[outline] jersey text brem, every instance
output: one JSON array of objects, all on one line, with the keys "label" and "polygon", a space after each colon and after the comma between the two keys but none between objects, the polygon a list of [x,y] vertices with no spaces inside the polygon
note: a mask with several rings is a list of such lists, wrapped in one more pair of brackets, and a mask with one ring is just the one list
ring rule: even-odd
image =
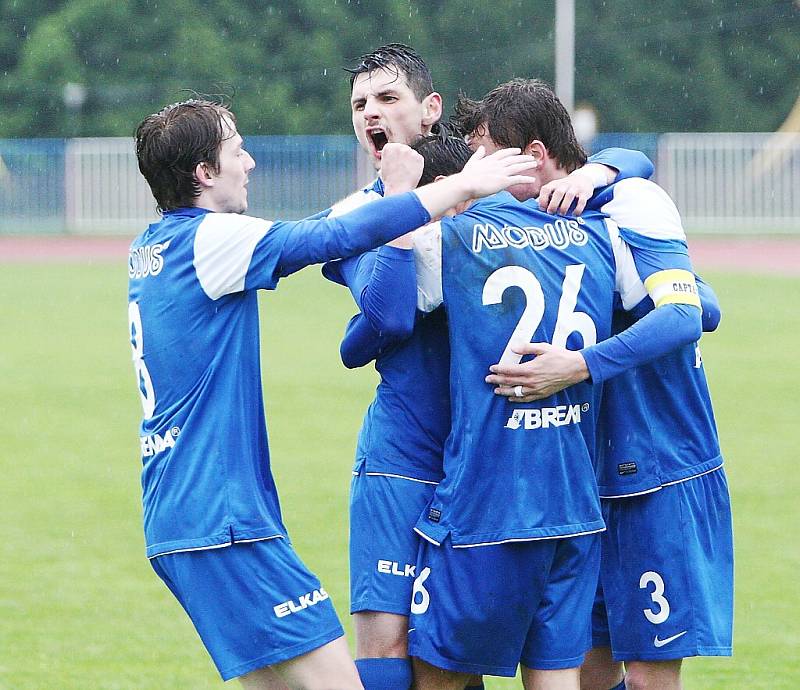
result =
[{"label": "jersey text brem", "polygon": [[514,409],[504,428],[511,429],[523,428],[527,430],[562,426],[581,422],[581,414],[589,410],[589,403],[562,405],[553,407],[528,409],[520,408]]}]

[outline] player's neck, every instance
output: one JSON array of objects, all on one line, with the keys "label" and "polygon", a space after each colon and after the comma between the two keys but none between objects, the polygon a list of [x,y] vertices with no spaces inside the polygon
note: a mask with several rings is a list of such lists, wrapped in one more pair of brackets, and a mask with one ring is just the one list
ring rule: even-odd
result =
[{"label": "player's neck", "polygon": [[569,173],[566,169],[560,166],[552,158],[548,158],[541,163],[537,176],[540,186],[542,186],[556,180],[566,177]]}]

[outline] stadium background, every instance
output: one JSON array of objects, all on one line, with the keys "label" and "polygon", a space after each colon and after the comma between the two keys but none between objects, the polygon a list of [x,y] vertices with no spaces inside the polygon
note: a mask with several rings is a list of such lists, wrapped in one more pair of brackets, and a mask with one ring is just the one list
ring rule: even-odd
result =
[{"label": "stadium background", "polygon": [[[125,241],[154,209],[140,188],[115,197],[132,180],[129,139],[124,139],[144,114],[193,90],[230,95],[259,161],[256,212],[289,217],[326,206],[368,174],[348,133],[347,82],[339,68],[363,52],[391,39],[410,42],[426,56],[448,104],[460,87],[473,96],[514,75],[553,78],[553,2],[507,2],[497,9],[452,1],[438,3],[314,1],[283,3],[116,2],[78,0],[0,4],[0,401],[0,525],[0,688],[216,688],[222,686],[184,615],[142,557],[136,430],[139,413],[125,334]],[[800,156],[794,106],[800,85],[799,13],[791,2],[663,2],[657,8],[621,1],[578,3],[576,19],[576,101],[590,103],[599,115],[600,133],[590,146],[620,143],[644,148],[657,164],[657,178],[675,195],[687,221],[696,267],[714,284],[724,310],[721,328],[702,343],[732,489],[737,551],[735,657],[687,661],[686,688],[794,688],[800,686],[798,502],[796,399],[800,378],[796,362]],[[372,371],[347,372],[338,361],[337,344],[353,306],[346,292],[325,284],[312,267],[262,297],[262,358],[274,467],[289,528],[300,553],[322,577],[342,613],[346,615],[346,497],[356,429],[376,381]],[[488,688],[515,687],[513,682],[489,680]],[[119,215],[127,203],[137,214]]]}]

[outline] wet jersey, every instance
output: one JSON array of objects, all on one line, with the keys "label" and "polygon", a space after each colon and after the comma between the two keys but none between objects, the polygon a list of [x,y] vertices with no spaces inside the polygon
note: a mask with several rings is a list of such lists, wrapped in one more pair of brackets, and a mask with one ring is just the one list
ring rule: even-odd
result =
[{"label": "wet jersey", "polygon": [[[598,382],[605,380],[598,430],[597,478],[601,496],[610,497],[642,493],[713,470],[723,465],[710,396],[698,344],[693,343],[681,346],[655,361],[608,378],[603,362],[588,351],[584,355],[593,379]],[[695,304],[688,274],[691,270],[685,236],[678,213],[669,197],[657,186],[647,181],[630,179],[598,191],[587,205],[614,217],[622,228],[622,236],[633,249],[639,274],[645,282],[662,282],[660,299]],[[631,313],[616,312],[613,331],[618,334],[655,306],[649,296]]]},{"label": "wet jersey", "polygon": [[[637,271],[614,223],[594,213],[578,218],[553,217],[538,210],[537,201],[521,203],[505,192],[474,204],[464,213],[428,227],[417,248],[420,263],[427,262],[426,253],[440,254],[440,298],[447,311],[451,357],[452,428],[444,449],[444,477],[415,529],[427,539],[439,544],[449,535],[455,547],[583,534],[604,529],[593,466],[594,437],[600,390],[589,383],[577,384],[546,399],[529,404],[511,403],[483,382],[491,363],[520,361],[511,350],[512,344],[542,341],[578,350],[610,335],[615,290],[626,295]],[[434,297],[427,307],[436,306],[435,290],[420,277],[420,291]]]},{"label": "wet jersey", "polygon": [[275,223],[238,214],[215,213],[199,208],[183,208],[167,213],[132,242],[129,257],[129,324],[134,366],[144,412],[140,432],[145,533],[148,556],[286,535],[270,467],[260,377],[257,289],[275,289],[279,278],[310,264],[364,251],[424,223],[430,218],[413,193],[383,200],[341,218]]},{"label": "wet jersey", "polygon": [[[347,366],[362,366],[373,359],[381,378],[373,401],[365,414],[356,449],[355,470],[363,468],[368,473],[437,482],[442,478],[442,457],[444,441],[450,430],[449,368],[450,358],[445,314],[441,308],[427,315],[416,311],[415,270],[411,251],[384,247],[361,256],[326,264],[322,273],[329,279],[348,286],[361,312],[351,322],[342,346],[342,356]],[[590,158],[589,162],[607,164],[619,170],[617,180],[635,176],[649,177],[653,170],[652,162],[638,151],[613,148],[601,151]],[[373,183],[335,205],[332,211],[334,215],[356,207],[384,193],[382,180],[378,178]],[[375,296],[384,301],[376,304]]]}]

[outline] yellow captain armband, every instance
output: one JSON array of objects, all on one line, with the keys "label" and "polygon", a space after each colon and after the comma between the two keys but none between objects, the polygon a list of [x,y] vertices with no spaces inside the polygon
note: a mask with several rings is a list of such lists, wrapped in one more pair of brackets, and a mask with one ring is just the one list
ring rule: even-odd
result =
[{"label": "yellow captain armband", "polygon": [[700,300],[694,274],[690,271],[682,269],[669,269],[654,273],[644,281],[645,287],[657,308],[666,304],[687,304],[701,308]]}]

